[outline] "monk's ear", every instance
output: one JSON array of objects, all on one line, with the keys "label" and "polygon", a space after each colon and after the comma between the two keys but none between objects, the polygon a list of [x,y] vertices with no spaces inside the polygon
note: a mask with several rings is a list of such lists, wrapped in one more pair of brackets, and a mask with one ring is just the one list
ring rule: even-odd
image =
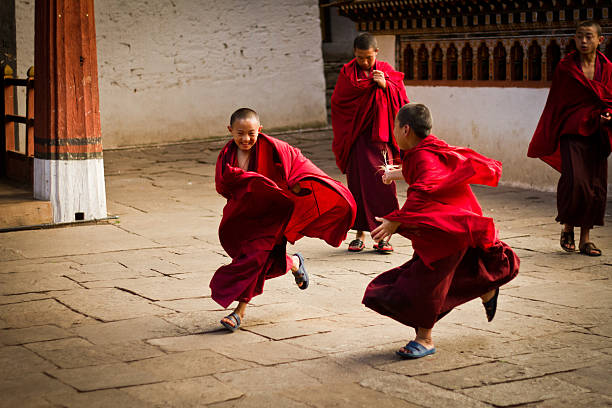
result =
[{"label": "monk's ear", "polygon": [[263,126],[260,125],[258,129],[258,133],[260,133],[262,131],[263,127]]},{"label": "monk's ear", "polygon": [[228,125],[227,128],[230,133],[232,133],[232,127]]}]

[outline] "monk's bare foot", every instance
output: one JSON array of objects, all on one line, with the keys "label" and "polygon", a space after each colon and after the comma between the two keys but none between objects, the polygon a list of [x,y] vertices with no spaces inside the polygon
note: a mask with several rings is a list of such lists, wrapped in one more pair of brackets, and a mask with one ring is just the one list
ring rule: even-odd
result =
[{"label": "monk's bare foot", "polygon": [[494,297],[496,291],[494,290],[492,290],[481,296],[481,299],[483,303],[486,303]]}]

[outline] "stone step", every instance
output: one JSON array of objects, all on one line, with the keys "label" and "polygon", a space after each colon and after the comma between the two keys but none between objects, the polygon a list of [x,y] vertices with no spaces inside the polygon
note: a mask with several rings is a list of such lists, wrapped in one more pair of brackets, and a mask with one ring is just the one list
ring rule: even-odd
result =
[{"label": "stone step", "polygon": [[0,203],[0,229],[4,229],[45,224],[51,224],[53,221],[53,214],[51,202],[47,201],[33,200],[20,200],[22,201],[4,202]]}]

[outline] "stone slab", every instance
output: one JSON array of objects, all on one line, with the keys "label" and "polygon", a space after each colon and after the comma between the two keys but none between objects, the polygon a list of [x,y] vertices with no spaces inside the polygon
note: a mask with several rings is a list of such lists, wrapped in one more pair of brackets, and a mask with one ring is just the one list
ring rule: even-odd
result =
[{"label": "stone slab", "polygon": [[56,295],[57,299],[72,309],[91,317],[105,322],[129,319],[137,317],[163,314],[168,311],[155,305],[151,302],[139,296],[114,288],[106,289],[83,289],[60,293]]},{"label": "stone slab", "polygon": [[56,405],[47,401],[58,395],[64,395],[68,393],[74,392],[74,390],[61,382],[42,373],[24,373],[21,375],[8,378],[0,375],[0,395],[3,395],[0,399],[0,407],[14,408],[17,407],[55,407]]},{"label": "stone slab", "polygon": [[612,356],[608,356],[602,359],[598,364],[568,372],[555,374],[555,377],[567,382],[590,390],[596,393],[612,397],[612,389],[611,385],[612,373]]},{"label": "stone slab", "polygon": [[172,406],[189,408],[190,407],[199,407],[217,402],[231,400],[241,397],[243,394],[237,390],[224,384],[212,376],[204,376],[182,380],[125,388],[124,391],[128,394],[152,406]]},{"label": "stone slab", "polygon": [[73,329],[75,333],[95,344],[102,344],[121,343],[125,342],[178,335],[185,332],[178,327],[158,317],[152,316],[125,320],[115,322],[84,325]]},{"label": "stone slab", "polygon": [[512,406],[521,404],[534,403],[556,398],[566,398],[572,396],[579,396],[588,390],[553,377],[542,377],[530,379],[510,382],[476,388],[461,391],[469,397],[501,407]]},{"label": "stone slab", "polygon": [[87,322],[89,319],[85,316],[75,312],[53,299],[45,299],[0,306],[0,319],[4,320],[10,328],[25,328],[38,325],[55,325],[63,328],[67,328],[77,324]]},{"label": "stone slab", "polygon": [[[20,231],[0,234],[0,248],[15,249],[26,258],[40,258],[56,256],[68,256],[73,255],[155,247],[160,245],[152,241],[137,235],[133,234],[111,225],[84,225],[77,228],[64,228],[28,231]],[[36,245],[28,245],[34,238],[35,236]]]},{"label": "stone slab", "polygon": [[36,272],[22,272],[18,274],[0,274],[0,295],[11,295],[24,294],[34,292],[42,292],[60,290],[68,290],[81,288],[78,284],[65,277],[51,275],[46,271],[40,271]]},{"label": "stone slab", "polygon": [[388,374],[369,378],[364,380],[359,383],[360,385],[404,400],[422,407],[474,408],[480,408],[489,407],[489,405],[464,395],[439,388],[413,378],[396,374]]},{"label": "stone slab", "polygon": [[377,407],[418,408],[422,406],[411,403],[391,395],[352,383],[344,383],[342,384],[327,384],[315,387],[310,387],[302,388],[303,392],[300,396],[291,391],[286,391],[285,394],[288,398],[292,398],[304,403],[312,407],[322,408],[331,407],[345,407],[366,408]]},{"label": "stone slab", "polygon": [[7,345],[18,345],[28,343],[52,340],[66,338],[74,335],[63,328],[51,325],[43,325],[41,326],[37,326],[18,329],[14,329],[0,330],[0,343]]},{"label": "stone slab", "polygon": [[420,375],[416,377],[419,380],[450,390],[457,390],[465,388],[470,388],[536,377],[543,374],[535,368],[529,368],[507,363],[503,361],[497,361],[440,372],[436,372],[432,374]]},{"label": "stone slab", "polygon": [[514,364],[533,368],[545,374],[562,372],[596,365],[602,361],[609,361],[612,365],[612,358],[604,354],[594,350],[582,349],[578,352],[575,346],[564,348],[532,354],[524,354],[505,357],[505,361]]},{"label": "stone slab", "polygon": [[175,353],[134,362],[130,363],[130,367],[136,369],[154,372],[164,380],[176,380],[204,376],[208,375],[229,372],[246,370],[254,365],[244,361],[234,360],[215,352],[208,350],[194,350],[183,352]]},{"label": "stone slab", "polygon": [[53,364],[45,360],[23,347],[17,346],[0,347],[0,379],[18,378],[30,373],[40,372],[44,370],[54,368]]},{"label": "stone slab", "polygon": [[244,330],[239,330],[233,333],[229,333],[226,329],[221,331],[209,332],[199,334],[151,339],[146,342],[160,348],[167,352],[174,352],[194,350],[208,349],[216,351],[244,348],[249,349],[253,343],[270,341],[266,338]]},{"label": "stone slab", "polygon": [[267,394],[281,391],[287,389],[296,389],[296,384],[298,381],[301,388],[320,385],[319,381],[303,372],[298,368],[286,365],[277,365],[279,366],[259,367],[251,368],[246,370],[224,373],[214,374],[215,378],[234,389],[248,395],[257,394]]},{"label": "stone slab", "polygon": [[319,352],[307,349],[281,341],[267,341],[265,342],[259,342],[250,344],[248,348],[242,347],[218,349],[218,352],[234,359],[240,359],[253,362],[261,365],[268,366],[302,360],[309,360],[317,358],[321,356]]}]

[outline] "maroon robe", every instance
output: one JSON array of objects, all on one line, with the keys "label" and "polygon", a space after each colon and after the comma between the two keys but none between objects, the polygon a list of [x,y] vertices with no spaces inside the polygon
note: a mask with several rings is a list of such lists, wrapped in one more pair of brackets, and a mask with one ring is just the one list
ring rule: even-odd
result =
[{"label": "maroon robe", "polygon": [[[387,156],[389,164],[399,163],[399,149],[393,135],[394,118],[399,108],[408,102],[403,81],[403,74],[394,70],[390,65],[382,61],[376,61],[372,70],[367,74],[360,69],[355,59],[342,67],[331,101],[331,112],[334,137],[332,148],[336,157],[337,164],[341,171],[347,175],[347,184],[357,203],[357,213],[354,226],[356,230],[371,231],[377,224],[374,217],[386,214],[398,208],[395,182],[388,185],[381,182],[381,166],[384,165],[383,152]],[[385,72],[386,88],[382,89],[372,80],[371,72],[375,69]]]},{"label": "maroon robe", "polygon": [[497,185],[501,172],[501,163],[481,155],[468,148],[453,147],[431,135],[405,153],[402,169],[403,174],[409,186],[406,203],[401,209],[383,217],[401,223],[397,232],[411,240],[414,248],[413,258],[405,264],[379,275],[368,285],[362,302],[368,307],[412,327],[432,328],[438,318],[459,305],[482,295],[508,282],[518,274],[519,259],[509,246],[498,240],[492,219],[482,216],[482,211],[468,184]]},{"label": "maroon robe", "polygon": [[[215,179],[217,191],[227,199],[219,229],[220,242],[232,260],[231,264],[220,267],[215,273],[210,283],[213,299],[223,307],[228,307],[235,300],[247,302],[253,297],[262,293],[265,280],[285,274],[291,266],[285,250],[287,241],[293,243],[304,236],[319,238],[336,247],[342,243],[355,218],[355,203],[347,188],[327,175],[301,154],[300,150],[282,141],[260,133],[254,148],[254,157],[250,159],[249,171],[244,171],[236,165],[236,146],[233,140],[227,143],[220,153],[217,161]],[[302,190],[298,195],[289,190],[299,182]]]},{"label": "maroon robe", "polygon": [[558,64],[545,107],[529,147],[528,156],[540,158],[561,173],[557,190],[557,201],[558,215],[556,220],[563,224],[591,228],[595,225],[603,225],[607,193],[607,158],[612,140],[612,127],[600,125],[600,115],[606,112],[612,112],[612,63],[601,53],[597,51],[594,79],[589,81],[582,71],[579,54],[573,51]]}]

